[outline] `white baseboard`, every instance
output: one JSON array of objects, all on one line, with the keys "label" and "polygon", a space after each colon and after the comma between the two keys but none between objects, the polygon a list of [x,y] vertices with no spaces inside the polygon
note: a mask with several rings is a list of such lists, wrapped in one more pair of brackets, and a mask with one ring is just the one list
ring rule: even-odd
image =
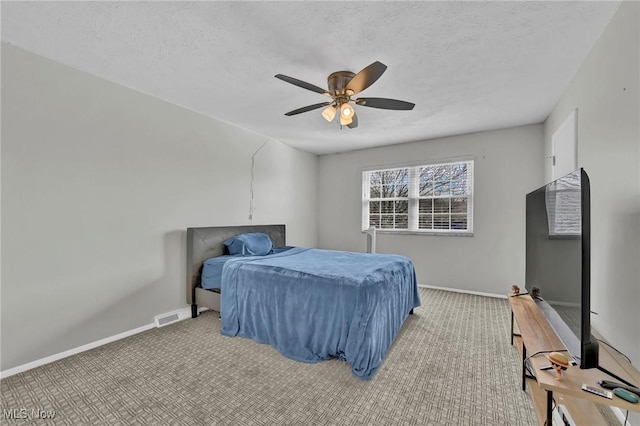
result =
[{"label": "white baseboard", "polygon": [[[146,325],[112,336],[101,339],[97,341],[74,348],[37,360],[12,368],[0,372],[0,379],[3,379],[55,361],[104,345],[157,327],[155,323],[151,323]],[[179,314],[180,321],[191,317],[191,308],[185,308],[174,312]],[[198,308],[199,313],[209,308]]]},{"label": "white baseboard", "polygon": [[87,344],[74,348],[37,360],[0,372],[0,378],[5,378],[34,368],[80,353],[130,336],[136,334],[146,331],[155,327],[156,326],[152,323],[134,329]]},{"label": "white baseboard", "polygon": [[507,299],[506,293],[505,295],[473,291],[460,289],[443,287],[438,286],[418,284],[418,287],[427,288],[446,291],[461,293],[477,295],[489,297]]}]

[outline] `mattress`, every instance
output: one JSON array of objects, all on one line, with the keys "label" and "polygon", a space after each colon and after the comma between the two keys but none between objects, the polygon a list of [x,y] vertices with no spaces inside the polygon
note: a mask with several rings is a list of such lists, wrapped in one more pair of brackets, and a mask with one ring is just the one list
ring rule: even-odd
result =
[{"label": "mattress", "polygon": [[[203,263],[203,268],[201,276],[201,287],[208,290],[221,290],[221,285],[222,273],[224,265],[229,259],[241,257],[248,258],[252,258],[256,256],[229,255],[225,255],[206,259]],[[291,246],[273,248],[272,254],[276,254],[281,253],[292,248]],[[264,258],[266,256],[257,256],[260,258]]]},{"label": "mattress", "polygon": [[230,259],[238,256],[225,255],[204,260],[201,278],[201,287],[208,290],[221,290],[221,278],[224,264]]}]

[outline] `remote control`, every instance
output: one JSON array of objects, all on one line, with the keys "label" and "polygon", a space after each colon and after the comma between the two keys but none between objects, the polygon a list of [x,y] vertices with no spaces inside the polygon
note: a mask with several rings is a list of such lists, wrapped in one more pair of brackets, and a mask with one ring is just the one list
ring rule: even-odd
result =
[{"label": "remote control", "polygon": [[592,393],[605,398],[612,399],[613,397],[613,392],[611,391],[605,390],[584,384],[583,384],[581,388],[585,391]]}]

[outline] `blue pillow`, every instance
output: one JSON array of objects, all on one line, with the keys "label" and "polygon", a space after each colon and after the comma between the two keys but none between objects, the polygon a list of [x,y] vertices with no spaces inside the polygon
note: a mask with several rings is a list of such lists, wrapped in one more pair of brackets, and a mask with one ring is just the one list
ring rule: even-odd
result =
[{"label": "blue pillow", "polygon": [[273,243],[269,236],[263,233],[245,233],[233,237],[225,241],[224,243],[227,247],[230,255],[245,255],[262,256],[271,253],[273,248]]}]

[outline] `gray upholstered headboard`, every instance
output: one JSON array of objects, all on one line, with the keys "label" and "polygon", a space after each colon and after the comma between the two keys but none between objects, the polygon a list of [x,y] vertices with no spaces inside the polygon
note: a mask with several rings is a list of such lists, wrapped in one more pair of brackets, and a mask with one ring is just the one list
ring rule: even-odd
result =
[{"label": "gray upholstered headboard", "polygon": [[286,242],[285,233],[285,225],[251,225],[247,226],[205,227],[187,228],[187,279],[186,283],[187,295],[187,303],[192,305],[193,301],[194,289],[200,285],[200,280],[203,262],[207,259],[225,254],[226,247],[224,245],[224,241],[233,236],[245,233],[256,232],[260,232],[269,235],[276,247],[285,246]]}]

